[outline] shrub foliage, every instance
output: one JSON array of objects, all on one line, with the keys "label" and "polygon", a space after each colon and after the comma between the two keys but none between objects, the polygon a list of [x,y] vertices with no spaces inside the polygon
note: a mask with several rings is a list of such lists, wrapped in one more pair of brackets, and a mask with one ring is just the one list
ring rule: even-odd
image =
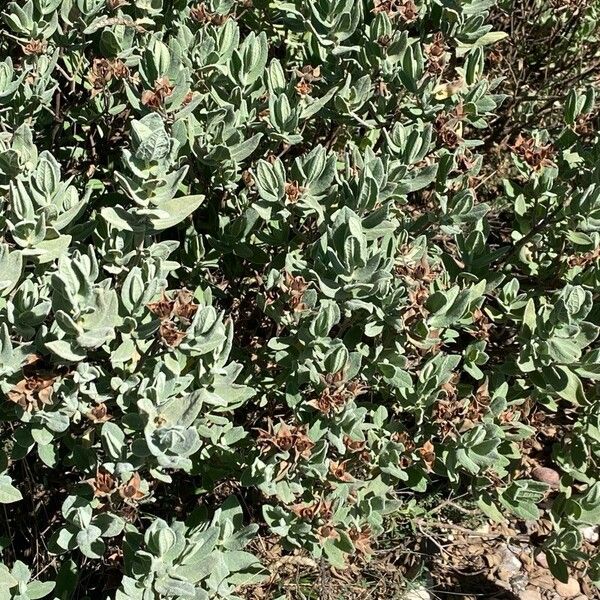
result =
[{"label": "shrub foliage", "polygon": [[[302,549],[336,567],[367,557],[389,514],[432,491],[466,494],[489,519],[547,520],[551,525],[540,543],[556,576],[563,580],[575,562],[597,578],[600,565],[582,546],[582,527],[600,524],[599,270],[600,242],[600,144],[594,132],[595,97],[591,86],[564,90],[562,125],[547,130],[517,130],[503,149],[508,164],[501,173],[487,169],[488,132],[506,97],[492,47],[505,36],[490,25],[491,0],[276,0],[191,2],[184,0],[18,0],[5,8],[0,33],[0,380],[1,401],[0,502],[6,503],[5,563],[0,566],[0,597],[70,599],[77,589],[123,600],[235,598],[240,586],[258,581],[266,571],[248,546],[260,530],[276,535],[284,549]],[[42,551],[26,553],[33,534]]]}]

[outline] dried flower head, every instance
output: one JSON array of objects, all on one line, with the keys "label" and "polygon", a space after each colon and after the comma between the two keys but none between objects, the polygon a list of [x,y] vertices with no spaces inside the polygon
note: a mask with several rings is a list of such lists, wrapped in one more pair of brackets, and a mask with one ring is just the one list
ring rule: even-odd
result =
[{"label": "dried flower head", "polygon": [[285,183],[285,200],[287,204],[295,204],[299,199],[305,190],[303,187],[299,186],[297,181],[293,181]]},{"label": "dried flower head", "polygon": [[354,440],[346,436],[343,439],[344,444],[348,450],[352,453],[359,453],[365,450],[366,446],[366,442],[363,440]]},{"label": "dried flower head", "polygon": [[174,306],[174,301],[163,294],[161,299],[155,302],[148,304],[147,306],[150,311],[161,319],[169,318],[172,314]]},{"label": "dried flower head", "polygon": [[347,466],[350,460],[337,461],[331,460],[329,463],[329,471],[333,477],[341,481],[345,482],[349,482],[354,480],[354,479],[347,470]]},{"label": "dried flower head", "polygon": [[197,311],[198,306],[194,301],[193,295],[189,290],[183,289],[177,292],[173,305],[172,314],[185,321],[191,321]]},{"label": "dried flower head", "polygon": [[114,79],[121,80],[129,77],[129,68],[119,59],[110,60],[105,58],[97,58],[93,60],[92,66],[88,74],[87,78],[92,86],[92,96],[96,95],[102,90]]},{"label": "dried flower head", "polygon": [[142,481],[140,475],[136,472],[129,480],[127,483],[120,486],[118,491],[120,496],[124,499],[130,501],[137,501],[145,497],[146,495],[141,489],[141,483]]},{"label": "dried flower head", "polygon": [[162,320],[174,319],[176,318],[181,320],[187,325],[193,318],[198,309],[198,305],[194,301],[193,294],[188,290],[184,288],[177,291],[173,300],[163,293],[161,298],[157,301],[146,305],[150,311]]},{"label": "dried flower head", "polygon": [[426,441],[421,447],[417,449],[418,453],[428,469],[429,470],[431,469],[435,461],[436,455],[434,446],[431,441]]},{"label": "dried flower head", "polygon": [[312,86],[307,80],[301,79],[295,86],[296,93],[302,97],[309,96],[312,90]]},{"label": "dried flower head", "polygon": [[107,421],[111,419],[111,415],[108,413],[108,409],[105,403],[102,402],[93,406],[90,411],[86,415],[88,419],[95,423],[102,423]]},{"label": "dried flower head", "polygon": [[209,12],[205,3],[201,2],[190,9],[190,17],[196,22],[202,24],[206,24],[221,25],[228,19],[229,15]]},{"label": "dried flower head", "polygon": [[288,303],[290,308],[294,311],[301,311],[306,309],[307,307],[303,300],[304,295],[309,285],[302,276],[293,276],[289,273],[285,273],[284,281],[281,285],[281,288],[289,297]]},{"label": "dried flower head", "polygon": [[92,487],[95,497],[105,497],[110,495],[116,490],[116,480],[109,472],[104,469],[97,470],[96,476],[92,479],[87,480],[87,483]]},{"label": "dried flower head", "polygon": [[254,184],[255,182],[253,177],[250,171],[246,170],[245,169],[242,173],[241,178],[244,184],[247,188],[251,188]]},{"label": "dried flower head", "polygon": [[410,23],[416,20],[418,16],[418,8],[413,0],[374,0],[374,7],[371,12],[378,13],[386,13],[390,19],[399,18],[406,23]]},{"label": "dried flower head", "polygon": [[27,412],[32,412],[43,409],[41,408],[52,403],[53,386],[63,371],[59,370],[52,370],[46,367],[41,357],[36,354],[32,354],[27,357],[27,361],[22,370],[24,377],[7,392],[7,398],[11,401],[17,404]]},{"label": "dried flower head", "polygon": [[163,320],[159,327],[159,337],[163,344],[169,347],[177,347],[186,336],[186,332],[179,329],[173,321],[169,320]]},{"label": "dried flower head", "polygon": [[523,136],[519,133],[514,143],[510,148],[535,171],[541,170],[544,167],[553,165],[552,160],[554,152],[551,144],[544,145],[540,145],[532,138]]},{"label": "dried flower head", "polygon": [[585,267],[594,263],[600,260],[600,248],[595,248],[597,249],[581,254],[573,255],[567,258],[567,262],[570,267]]},{"label": "dried flower head", "polygon": [[340,538],[340,535],[333,524],[325,524],[318,528],[317,535],[321,541],[330,540],[336,540]]},{"label": "dried flower head", "polygon": [[493,327],[493,324],[484,312],[478,308],[474,309],[473,318],[475,329],[473,333],[474,337],[480,340],[488,340],[490,336],[490,333]]},{"label": "dried flower head", "polygon": [[128,4],[127,0],[106,0],[106,4],[109,9],[109,10],[114,11],[123,6],[129,5]]},{"label": "dried flower head", "polygon": [[296,515],[304,520],[310,521],[316,518],[318,518],[324,521],[329,521],[333,515],[332,505],[332,501],[326,501],[321,498],[318,498],[311,502],[304,502],[292,505],[289,509]]},{"label": "dried flower head", "polygon": [[[307,404],[327,416],[340,411],[349,401],[366,392],[366,386],[357,380],[352,380],[344,383],[343,382],[335,383],[330,381],[325,389],[323,389],[317,397],[308,401]],[[344,376],[341,373],[336,375]]]},{"label": "dried flower head", "polygon": [[141,103],[151,109],[157,110],[163,107],[167,98],[173,94],[174,88],[169,79],[165,77],[155,80],[154,88],[151,90],[146,90],[142,92],[141,99]]},{"label": "dried flower head", "polygon": [[462,128],[462,124],[459,118],[449,116],[443,113],[436,117],[434,124],[434,127],[443,145],[448,148],[456,148],[459,144],[461,140]]},{"label": "dried flower head", "polygon": [[310,65],[305,65],[300,69],[296,71],[296,75],[308,83],[312,83],[322,79],[321,74],[321,70],[320,66],[314,67]]},{"label": "dried flower head", "polygon": [[271,422],[269,421],[267,430],[258,429],[258,444],[262,452],[267,452],[276,449],[283,452],[291,452],[294,460],[310,458],[314,444],[307,435],[307,425],[291,426],[282,421],[276,431]]},{"label": "dried flower head", "polygon": [[40,55],[45,53],[47,49],[48,45],[47,41],[45,40],[32,39],[22,46],[23,53],[26,55]]},{"label": "dried flower head", "polygon": [[427,68],[429,72],[435,75],[439,75],[443,73],[446,65],[445,57],[446,53],[446,47],[443,34],[437,31],[434,35],[430,44],[425,44],[424,46],[425,54],[427,58]]},{"label": "dried flower head", "polygon": [[355,549],[359,555],[365,556],[369,556],[374,552],[371,546],[372,540],[372,533],[368,525],[360,529],[354,526],[349,529],[348,534],[352,542]]}]

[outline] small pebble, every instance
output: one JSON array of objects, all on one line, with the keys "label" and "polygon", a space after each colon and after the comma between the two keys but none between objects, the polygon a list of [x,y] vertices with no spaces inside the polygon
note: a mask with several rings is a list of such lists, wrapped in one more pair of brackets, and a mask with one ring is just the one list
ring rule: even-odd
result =
[{"label": "small pebble", "polygon": [[556,592],[563,598],[573,598],[581,594],[581,589],[578,581],[574,578],[570,577],[566,583],[561,582],[557,581],[555,585]]},{"label": "small pebble", "polygon": [[534,588],[528,588],[520,593],[518,596],[519,600],[542,600],[541,595],[538,589]]},{"label": "small pebble", "polygon": [[418,587],[407,592],[404,596],[404,600],[431,600],[431,596],[429,592],[423,587]]},{"label": "small pebble", "polygon": [[560,480],[560,476],[558,472],[553,469],[547,467],[543,467],[539,466],[534,468],[531,473],[532,477],[536,480],[547,484],[552,487],[558,487]]},{"label": "small pebble", "polygon": [[585,540],[592,544],[596,544],[600,538],[599,528],[595,526],[588,526],[581,529],[581,533]]},{"label": "small pebble", "polygon": [[498,576],[504,581],[508,581],[520,571],[522,567],[522,565],[518,558],[511,552],[507,546],[504,546],[498,555],[500,561],[498,567]]},{"label": "small pebble", "polygon": [[547,559],[545,553],[541,552],[540,552],[536,554],[535,559],[536,563],[543,567],[544,568],[549,568]]},{"label": "small pebble", "polygon": [[527,586],[529,581],[527,576],[522,574],[518,574],[510,579],[510,584],[511,588],[514,593],[519,593],[525,590]]}]

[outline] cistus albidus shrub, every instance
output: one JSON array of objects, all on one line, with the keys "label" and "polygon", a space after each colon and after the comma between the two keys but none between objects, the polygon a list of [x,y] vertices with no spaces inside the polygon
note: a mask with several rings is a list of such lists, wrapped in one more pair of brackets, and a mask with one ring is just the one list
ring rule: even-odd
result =
[{"label": "cistus albidus shrub", "polygon": [[[0,31],[0,408],[2,437],[0,499],[6,505],[0,597],[70,599],[76,593],[123,600],[236,598],[242,586],[260,581],[268,571],[251,550],[256,535],[275,535],[284,552],[299,549],[335,567],[369,557],[386,520],[408,498],[449,491],[465,494],[488,519],[547,520],[551,526],[539,543],[555,575],[563,580],[575,562],[596,577],[599,564],[583,543],[581,528],[600,523],[598,380],[600,376],[598,277],[600,214],[600,144],[589,128],[580,137],[579,122],[595,110],[594,90],[572,90],[565,102],[565,124],[559,135],[525,130],[505,150],[512,161],[501,195],[486,195],[483,136],[503,101],[502,80],[488,71],[487,49],[505,36],[488,25],[491,1],[336,0],[268,2],[157,0],[32,0],[7,3]],[[545,453],[534,444],[553,420],[557,423]]]}]

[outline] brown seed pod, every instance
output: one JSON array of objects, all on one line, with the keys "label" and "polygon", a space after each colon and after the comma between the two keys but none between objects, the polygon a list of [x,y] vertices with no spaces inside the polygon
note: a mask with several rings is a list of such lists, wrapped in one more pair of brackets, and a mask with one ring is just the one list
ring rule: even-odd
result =
[{"label": "brown seed pod", "polygon": [[132,501],[136,501],[142,499],[146,494],[140,489],[141,483],[141,479],[140,474],[136,472],[130,479],[126,484],[124,484],[119,487],[119,495],[124,499]]},{"label": "brown seed pod", "polygon": [[95,497],[104,497],[108,496],[114,492],[116,488],[116,480],[109,472],[103,469],[97,471],[95,478],[87,480],[87,483],[92,487]]}]

